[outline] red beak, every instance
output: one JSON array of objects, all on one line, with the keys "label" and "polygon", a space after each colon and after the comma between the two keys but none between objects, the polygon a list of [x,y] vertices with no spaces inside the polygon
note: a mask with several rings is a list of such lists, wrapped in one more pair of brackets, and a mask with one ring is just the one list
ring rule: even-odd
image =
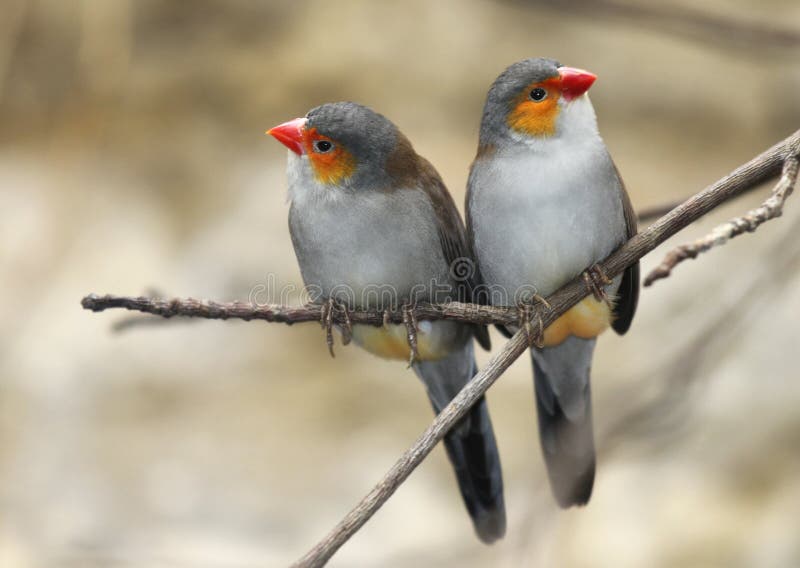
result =
[{"label": "red beak", "polygon": [[307,118],[297,118],[281,124],[270,129],[266,133],[272,136],[292,151],[300,155],[304,153],[303,136]]},{"label": "red beak", "polygon": [[566,67],[559,67],[558,70],[561,80],[561,86],[562,94],[568,102],[584,94],[591,86],[597,78],[595,74],[581,69]]}]

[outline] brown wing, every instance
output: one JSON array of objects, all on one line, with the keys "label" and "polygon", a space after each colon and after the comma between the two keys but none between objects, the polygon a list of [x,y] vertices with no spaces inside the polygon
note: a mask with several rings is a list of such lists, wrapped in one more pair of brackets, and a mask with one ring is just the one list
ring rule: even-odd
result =
[{"label": "brown wing", "polygon": [[[417,157],[419,165],[419,174],[422,184],[422,189],[428,194],[436,216],[439,236],[445,258],[452,274],[456,279],[457,296],[460,302],[475,302],[474,293],[477,288],[474,257],[467,241],[465,227],[452,198],[435,168],[425,158]],[[474,325],[474,334],[479,344],[487,351],[491,347],[487,326]]]},{"label": "brown wing", "polygon": [[[618,297],[614,307],[614,320],[612,324],[613,329],[620,335],[626,333],[630,326],[638,304],[640,271],[639,261],[625,270],[617,293]],[[614,164],[615,170],[621,186],[621,196],[626,226],[626,236],[629,240],[638,232],[637,223],[637,218],[628,194],[618,170]]]}]

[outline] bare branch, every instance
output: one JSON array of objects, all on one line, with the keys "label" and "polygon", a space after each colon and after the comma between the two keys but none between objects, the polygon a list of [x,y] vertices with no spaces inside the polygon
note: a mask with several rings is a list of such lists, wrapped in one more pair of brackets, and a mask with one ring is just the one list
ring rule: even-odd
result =
[{"label": "bare branch", "polygon": [[[529,346],[529,338],[524,327],[516,333],[480,372],[476,374],[361,502],[343,518],[329,534],[296,563],[296,567],[321,567],[387,500],[444,436],[499,377]],[[596,267],[607,277],[613,278],[673,235],[727,200],[777,175],[784,164],[800,145],[800,130],[676,207],[652,225],[632,238]],[[84,308],[99,311],[110,308],[124,308],[169,317],[177,315],[215,319],[241,318],[290,323],[321,320],[323,307],[319,304],[298,307],[272,306],[259,307],[237,302],[229,304],[195,300],[163,300],[89,295],[82,300]],[[453,303],[444,305],[419,305],[414,308],[419,319],[446,319],[484,324],[500,323],[508,325],[516,325],[519,312],[518,307],[495,307]],[[581,275],[544,300],[548,309],[531,309],[531,316],[545,328],[591,292]],[[390,311],[352,311],[347,321],[381,326],[384,322],[403,323],[403,309]],[[343,316],[336,312],[333,317],[337,324],[346,323]]]},{"label": "bare branch", "polygon": [[731,239],[746,232],[753,232],[762,224],[774,218],[781,216],[786,199],[791,195],[798,176],[798,164],[800,160],[800,142],[790,149],[789,154],[785,159],[782,175],[769,197],[759,207],[716,227],[706,236],[693,242],[679,246],[668,253],[660,264],[648,274],[644,281],[644,286],[650,286],[657,280],[669,277],[673,269],[686,259],[693,259],[712,248],[724,245]]},{"label": "bare branch", "polygon": [[[291,324],[314,321],[324,323],[329,311],[327,304],[312,303],[299,306],[290,306],[270,304],[258,305],[238,301],[226,303],[191,298],[183,299],[164,299],[142,296],[136,297],[90,294],[81,300],[82,308],[96,312],[119,308],[160,316],[165,318],[182,317],[226,320],[230,319],[253,320]],[[517,307],[502,307],[453,302],[445,304],[434,304],[420,302],[414,305],[414,315],[416,319],[433,320],[451,320],[466,323],[513,325],[517,323]],[[404,307],[384,310],[330,310],[331,322],[341,325],[363,324],[379,326],[391,323],[404,324]]]}]

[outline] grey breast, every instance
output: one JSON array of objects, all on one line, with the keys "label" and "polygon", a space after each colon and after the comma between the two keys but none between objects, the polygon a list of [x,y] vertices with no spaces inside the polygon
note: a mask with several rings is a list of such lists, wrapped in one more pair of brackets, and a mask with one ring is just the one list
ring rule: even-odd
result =
[{"label": "grey breast", "polygon": [[307,286],[318,287],[324,298],[333,295],[357,307],[386,307],[388,297],[399,303],[405,302],[413,291],[419,301],[428,299],[426,291],[433,283],[449,285],[448,268],[440,245],[432,206],[422,191],[403,189],[392,191],[359,190],[348,191],[333,188],[325,190],[339,192],[334,196],[294,195],[291,206],[289,220],[291,234],[304,282]]},{"label": "grey breast", "polygon": [[469,206],[476,255],[485,282],[493,287],[493,295],[499,287],[507,297],[506,302],[514,303],[515,295],[522,287],[533,286],[539,294],[548,295],[590,265],[604,258],[624,240],[625,226],[621,195],[621,186],[605,147],[600,143],[539,156],[522,150],[500,153],[476,163],[471,172]]}]

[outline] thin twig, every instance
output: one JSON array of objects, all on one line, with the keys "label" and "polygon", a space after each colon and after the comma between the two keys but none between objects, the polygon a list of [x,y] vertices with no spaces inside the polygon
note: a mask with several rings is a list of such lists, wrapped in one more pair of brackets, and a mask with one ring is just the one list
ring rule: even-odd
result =
[{"label": "thin twig", "polygon": [[[236,301],[227,303],[189,298],[164,299],[142,296],[134,297],[90,294],[81,299],[82,308],[96,312],[118,308],[160,316],[165,318],[183,317],[226,320],[230,319],[253,320],[290,324],[313,321],[322,322],[327,313],[327,304],[312,303],[299,306],[289,306],[272,304],[260,305]],[[517,311],[515,307],[490,306],[456,302],[444,304],[434,304],[418,301],[414,306],[415,320],[448,320],[486,325],[513,325],[517,323]],[[386,310],[332,310],[331,317],[333,323],[341,325],[365,324],[377,326],[404,323],[404,308],[400,307]]]},{"label": "thin twig", "polygon": [[[369,494],[336,525],[326,537],[295,563],[295,567],[316,567],[324,565],[331,557],[388,499],[445,435],[500,376],[529,346],[526,330],[520,329],[488,363],[439,414],[416,442],[407,450]],[[732,197],[778,174],[787,158],[800,142],[800,130],[684,202],[637,235],[598,265],[608,278],[613,278],[679,231]],[[322,305],[294,307],[276,306],[259,307],[240,303],[226,304],[194,300],[160,300],[90,295],[82,300],[84,308],[98,311],[115,307],[138,310],[167,317],[179,315],[217,319],[239,318],[294,323],[302,321],[320,321]],[[467,322],[515,324],[518,312],[516,307],[503,308],[454,303],[443,305],[416,305],[417,317],[421,319],[450,319]],[[536,309],[532,316],[540,318],[544,329],[590,292],[579,275],[545,300],[551,309]],[[388,320],[398,324],[404,322],[401,308],[390,312],[372,311],[351,312],[350,318],[353,323],[383,324]]]},{"label": "thin twig", "polygon": [[[653,206],[642,208],[637,212],[637,216],[640,226],[647,224],[665,215],[685,201],[685,197],[684,199],[672,201]],[[738,198],[759,188],[760,184],[755,184],[755,185],[745,188],[734,196]]]},{"label": "thin twig", "polygon": [[774,218],[781,216],[786,199],[791,195],[798,177],[798,164],[800,160],[800,142],[791,149],[785,160],[781,177],[775,186],[771,194],[759,207],[716,227],[706,236],[693,242],[679,246],[668,253],[659,265],[648,274],[644,281],[644,286],[650,286],[657,280],[669,277],[673,269],[679,264],[688,259],[694,259],[700,254],[713,248],[726,244],[729,240],[746,232],[753,232],[762,224]]}]

